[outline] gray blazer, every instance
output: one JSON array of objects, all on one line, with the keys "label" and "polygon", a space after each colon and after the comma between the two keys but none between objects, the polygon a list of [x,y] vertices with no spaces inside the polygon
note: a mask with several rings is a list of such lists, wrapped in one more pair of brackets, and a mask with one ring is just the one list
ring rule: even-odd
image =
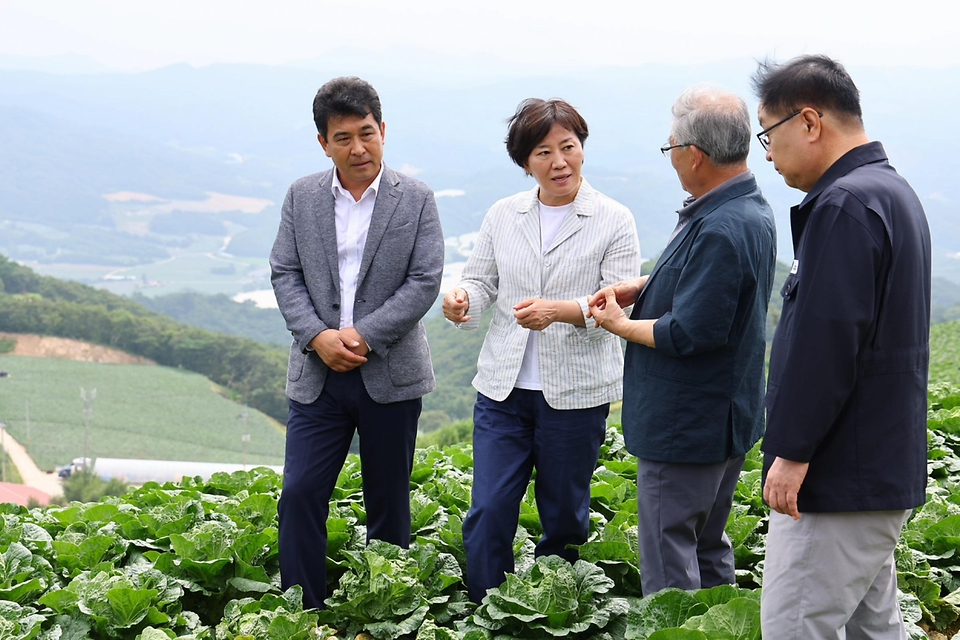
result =
[{"label": "gray blazer", "polygon": [[[423,183],[384,167],[360,266],[354,312],[354,326],[369,345],[368,361],[359,368],[367,391],[375,402],[386,403],[418,398],[434,389],[436,385],[422,318],[438,297],[444,261],[444,242],[433,192]],[[285,395],[299,403],[310,404],[320,396],[329,368],[308,345],[323,330],[340,327],[340,294],[334,199],[331,189],[334,169],[298,179],[289,189],[282,208],[279,230],[270,256],[271,278],[278,303],[292,337]]]}]

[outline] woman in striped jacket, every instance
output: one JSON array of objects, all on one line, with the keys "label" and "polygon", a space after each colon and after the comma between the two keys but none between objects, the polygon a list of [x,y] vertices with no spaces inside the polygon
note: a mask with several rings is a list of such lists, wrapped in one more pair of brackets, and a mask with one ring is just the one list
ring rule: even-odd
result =
[{"label": "woman in striped jacket", "polygon": [[590,482],[604,437],[609,403],[622,397],[622,356],[619,338],[587,321],[587,297],[603,287],[639,275],[640,254],[635,222],[629,209],[592,188],[580,175],[588,129],[584,118],[564,100],[527,99],[510,120],[506,144],[510,158],[536,180],[536,187],[496,202],[484,218],[477,243],[464,268],[461,283],[443,298],[444,316],[462,329],[477,329],[481,313],[492,306],[493,315],[478,361],[478,372],[472,384],[479,391],[474,411],[474,475],[472,505],[463,526],[470,598],[479,603],[489,588],[497,587],[514,568],[513,540],[517,529],[520,503],[535,468],[535,493],[543,532],[535,555],[558,555],[575,562],[578,553],[566,546],[584,544],[588,535]]}]

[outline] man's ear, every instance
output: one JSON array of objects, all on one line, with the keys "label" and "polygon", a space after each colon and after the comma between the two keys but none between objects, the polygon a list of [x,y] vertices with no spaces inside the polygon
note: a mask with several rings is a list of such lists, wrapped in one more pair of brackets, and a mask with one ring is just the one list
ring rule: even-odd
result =
[{"label": "man's ear", "polygon": [[690,148],[692,156],[693,162],[693,167],[696,171],[704,162],[708,156],[704,153],[702,149],[695,145],[691,145]]},{"label": "man's ear", "polygon": [[802,111],[799,117],[801,120],[805,129],[806,138],[813,140],[818,139],[822,132],[822,126],[821,117],[815,109],[806,106]]},{"label": "man's ear", "polygon": [[380,131],[382,140],[385,142],[385,122],[381,122],[380,127]]},{"label": "man's ear", "polygon": [[328,149],[328,142],[324,139],[323,135],[318,133],[317,138],[327,157],[332,157],[330,152]]}]

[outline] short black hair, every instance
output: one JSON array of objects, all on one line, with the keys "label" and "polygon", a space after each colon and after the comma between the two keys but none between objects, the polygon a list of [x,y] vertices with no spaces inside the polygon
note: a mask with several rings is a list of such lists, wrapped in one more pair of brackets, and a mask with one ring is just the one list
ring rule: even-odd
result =
[{"label": "short black hair", "polygon": [[525,167],[532,151],[548,134],[555,123],[575,133],[582,146],[588,136],[587,123],[574,107],[560,99],[545,100],[533,98],[522,100],[514,114],[508,121],[508,132],[505,142],[509,156],[521,168]]},{"label": "short black hair", "polygon": [[854,118],[862,125],[862,114],[859,91],[845,68],[837,61],[823,55],[803,55],[795,58],[781,65],[768,60],[761,62],[752,78],[752,85],[764,109],[781,114],[791,113],[808,106],[832,111]]},{"label": "short black hair", "polygon": [[382,116],[380,99],[375,89],[367,82],[357,77],[350,76],[332,79],[320,87],[314,99],[313,106],[314,120],[319,134],[326,140],[328,125],[330,118],[341,118],[345,116],[357,116],[362,118],[372,114],[378,126],[382,124]]}]

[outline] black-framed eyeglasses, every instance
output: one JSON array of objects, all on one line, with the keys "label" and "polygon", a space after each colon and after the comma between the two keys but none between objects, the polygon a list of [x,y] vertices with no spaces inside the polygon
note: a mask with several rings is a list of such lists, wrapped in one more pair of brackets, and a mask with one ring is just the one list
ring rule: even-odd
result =
[{"label": "black-framed eyeglasses", "polygon": [[[765,151],[769,150],[770,141],[769,132],[802,113],[804,109],[801,109],[789,115],[757,134],[756,137]],[[823,113],[817,112],[819,117],[823,117]]]},{"label": "black-framed eyeglasses", "polygon": [[694,146],[694,143],[676,144],[672,145],[668,143],[660,147],[660,151],[665,157],[669,157],[669,155],[672,149],[685,147]]}]

